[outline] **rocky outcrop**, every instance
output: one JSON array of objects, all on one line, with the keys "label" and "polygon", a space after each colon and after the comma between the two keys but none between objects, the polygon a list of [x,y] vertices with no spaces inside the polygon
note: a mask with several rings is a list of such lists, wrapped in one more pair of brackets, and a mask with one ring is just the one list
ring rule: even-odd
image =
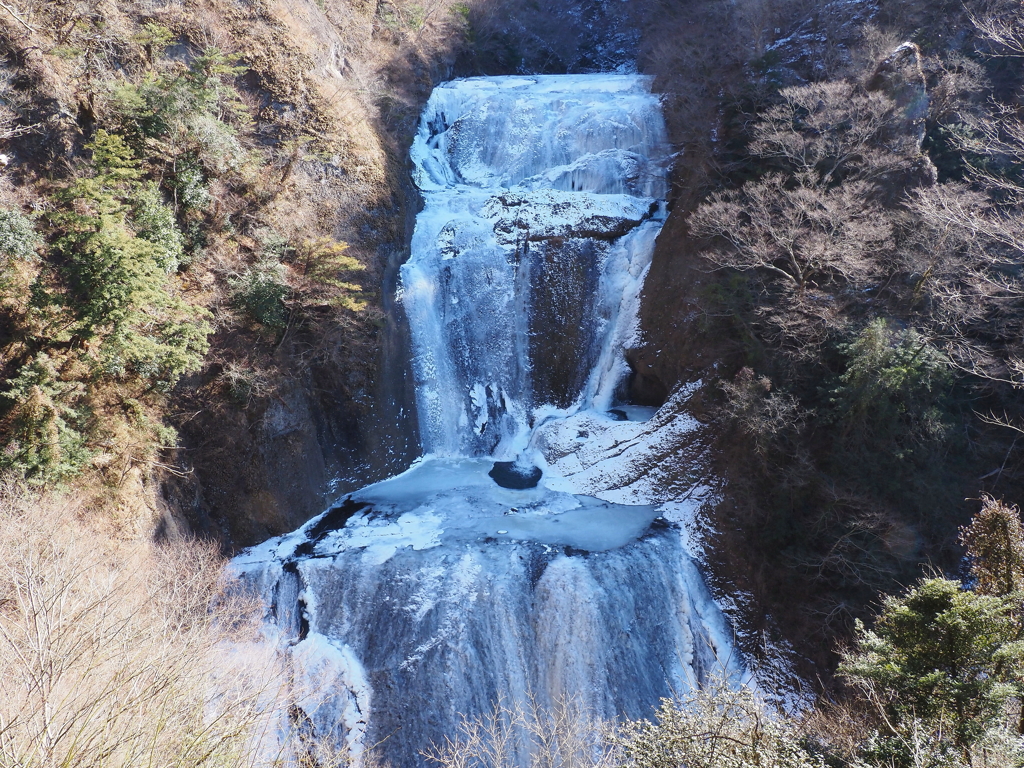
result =
[{"label": "rocky outcrop", "polygon": [[926,120],[929,108],[929,100],[925,75],[922,69],[920,48],[914,43],[906,41],[879,63],[865,84],[867,91],[880,91],[893,99],[901,113],[902,119],[896,130],[900,133],[913,138],[919,150],[925,138]]}]

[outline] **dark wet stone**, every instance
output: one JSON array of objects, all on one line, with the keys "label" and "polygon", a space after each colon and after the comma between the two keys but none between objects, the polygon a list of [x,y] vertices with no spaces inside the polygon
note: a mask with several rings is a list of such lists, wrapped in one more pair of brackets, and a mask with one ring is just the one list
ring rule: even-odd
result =
[{"label": "dark wet stone", "polygon": [[[307,539],[297,545],[293,553],[293,557],[302,558],[313,556],[315,552],[315,542]],[[290,563],[289,564],[294,565],[294,563]]]},{"label": "dark wet stone", "polygon": [[564,553],[567,557],[582,556],[586,556],[590,554],[590,552],[586,550],[573,547],[568,545],[563,548]]},{"label": "dark wet stone", "polygon": [[501,487],[512,489],[526,489],[536,487],[543,474],[542,470],[537,467],[526,468],[519,466],[514,462],[495,462],[488,474]]},{"label": "dark wet stone", "polygon": [[323,538],[329,532],[343,528],[347,522],[353,515],[369,506],[366,502],[357,502],[348,497],[339,504],[333,507],[314,525],[306,533],[309,540],[316,542]]},{"label": "dark wet stone", "polygon": [[619,421],[628,421],[628,416],[626,412],[620,409],[612,409],[608,411],[608,415],[614,420]]}]

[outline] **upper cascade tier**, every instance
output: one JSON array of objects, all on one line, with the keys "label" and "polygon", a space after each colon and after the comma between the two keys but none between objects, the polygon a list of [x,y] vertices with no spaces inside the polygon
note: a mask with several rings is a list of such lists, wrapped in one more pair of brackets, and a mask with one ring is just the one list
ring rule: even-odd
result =
[{"label": "upper cascade tier", "polygon": [[637,300],[663,220],[669,150],[658,98],[650,93],[650,79],[635,74],[468,78],[438,85],[427,104],[411,152],[416,182],[424,193],[424,208],[418,216],[409,261],[402,267],[402,301],[410,323],[423,451],[440,457],[489,456],[501,461],[517,459],[527,447],[538,419],[580,408],[609,408],[628,370],[621,351],[635,333]]},{"label": "upper cascade tier", "polygon": [[435,88],[425,110],[411,151],[416,184],[425,192],[460,187],[497,190],[515,187],[630,195],[663,200],[666,194],[664,167],[668,158],[664,123],[658,99],[650,93],[650,77],[610,74],[472,78],[449,82]]}]

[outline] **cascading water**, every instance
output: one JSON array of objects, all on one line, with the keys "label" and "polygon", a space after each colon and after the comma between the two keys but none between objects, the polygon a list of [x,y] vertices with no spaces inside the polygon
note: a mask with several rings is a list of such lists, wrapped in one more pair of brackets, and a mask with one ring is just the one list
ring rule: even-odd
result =
[{"label": "cascading water", "polygon": [[421,750],[455,731],[460,716],[487,712],[496,699],[549,705],[565,696],[575,697],[600,717],[645,717],[660,698],[693,685],[729,653],[725,626],[667,512],[659,503],[684,497],[688,489],[679,444],[692,425],[672,401],[659,411],[614,404],[627,370],[621,350],[635,332],[637,302],[664,213],[666,146],[661,112],[645,78],[630,75],[470,78],[438,86],[429,100],[412,151],[415,179],[425,198],[401,281],[402,301],[410,322],[424,458],[402,475],[360,490],[298,531],[251,549],[233,561],[239,576],[257,587],[269,606],[268,633],[292,659],[299,677],[315,683],[291,709],[292,725],[313,738],[348,746],[355,755],[371,744],[396,768],[422,764]]}]

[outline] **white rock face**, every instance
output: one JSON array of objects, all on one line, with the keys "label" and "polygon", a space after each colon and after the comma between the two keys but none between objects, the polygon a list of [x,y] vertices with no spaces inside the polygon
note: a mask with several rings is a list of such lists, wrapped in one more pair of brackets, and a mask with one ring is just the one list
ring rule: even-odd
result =
[{"label": "white rock face", "polygon": [[[615,403],[627,370],[621,349],[635,338],[639,295],[663,218],[667,150],[659,104],[639,75],[473,78],[439,86],[425,109],[412,154],[425,205],[416,222],[411,258],[402,271],[402,297],[412,330],[424,457],[404,474],[363,489],[292,534],[269,541],[235,558],[234,569],[268,601],[268,635],[293,657],[297,676],[314,685],[293,707],[292,727],[311,737],[347,746],[355,755],[371,744],[396,768],[425,764],[420,751],[456,731],[460,716],[487,713],[496,699],[549,705],[573,695],[600,717],[646,717],[661,698],[698,683],[719,663],[734,667],[726,624],[704,586],[676,524],[689,513],[693,482],[686,481],[687,438],[695,425],[683,411],[684,391],[658,411]],[[492,478],[495,461],[515,463],[543,476],[533,488],[502,488]]]}]

